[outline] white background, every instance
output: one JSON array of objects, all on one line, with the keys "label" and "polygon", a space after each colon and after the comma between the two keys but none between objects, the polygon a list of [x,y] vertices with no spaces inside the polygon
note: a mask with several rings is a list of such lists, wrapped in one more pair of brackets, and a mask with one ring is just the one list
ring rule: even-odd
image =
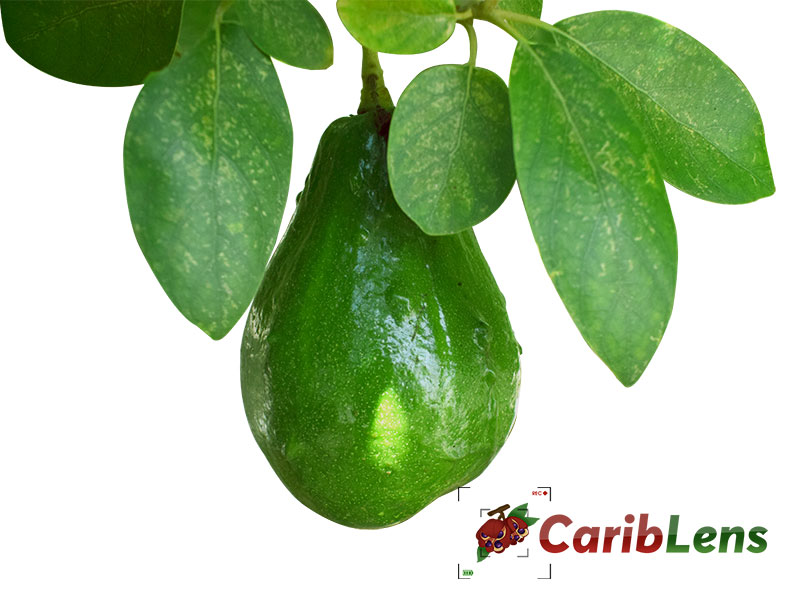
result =
[{"label": "white background", "polygon": [[[523,353],[523,383],[515,431],[495,461],[457,500],[448,494],[403,525],[380,531],[357,531],[328,522],[298,503],[280,483],[250,436],[239,394],[238,354],[242,322],[222,342],[213,342],[181,317],[160,289],[137,246],[128,219],[123,181],[122,145],[126,122],[139,88],[101,89],[65,83],[35,70],[0,43],[0,260],[2,265],[0,412],[0,598],[265,598],[276,594],[403,598],[439,595],[575,598],[596,594],[617,598],[790,597],[797,589],[798,333],[798,150],[796,41],[797,9],[787,2],[613,1],[549,1],[542,16],[549,21],[600,8],[636,9],[673,23],[706,43],[743,78],[762,112],[778,194],[747,206],[718,206],[669,190],[679,238],[680,270],[673,316],[660,348],[640,382],[626,390],[590,351],[571,322],[543,269],[516,188],[502,208],[476,231],[504,295]],[[665,528],[670,514],[681,514],[682,542],[701,525],[766,526],[769,548],[762,554],[547,555],[529,538],[527,560],[504,554],[474,566],[478,509],[527,502],[539,517],[563,511],[581,525],[622,525],[626,512],[650,512],[652,522]],[[335,66],[321,73],[277,65],[296,129],[291,198],[301,189],[320,135],[329,122],[357,108],[360,50],[337,19],[333,0],[315,2],[329,24],[335,43]],[[395,99],[416,73],[431,64],[464,62],[468,54],[466,35],[460,28],[446,45],[428,55],[383,58],[388,84]],[[480,22],[478,62],[507,78],[514,43]],[[529,495],[538,486],[553,486],[553,503]],[[457,580],[457,564],[476,569],[471,580]],[[553,580],[539,580],[552,562]]]}]

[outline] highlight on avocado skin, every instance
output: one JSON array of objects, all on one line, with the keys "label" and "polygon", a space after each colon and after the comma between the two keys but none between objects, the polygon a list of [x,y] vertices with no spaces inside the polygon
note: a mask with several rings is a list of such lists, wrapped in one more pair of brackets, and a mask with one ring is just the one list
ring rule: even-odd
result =
[{"label": "highlight on avocado skin", "polygon": [[386,170],[386,141],[379,122],[389,115],[381,108],[335,121],[324,133],[307,183],[288,229],[268,267],[247,321],[241,352],[242,391],[251,431],[281,480],[300,501],[327,518],[354,527],[375,529],[404,521],[438,497],[479,476],[502,446],[514,423],[520,377],[519,350],[505,310],[505,303],[471,230],[452,236],[428,237],[395,205]]}]

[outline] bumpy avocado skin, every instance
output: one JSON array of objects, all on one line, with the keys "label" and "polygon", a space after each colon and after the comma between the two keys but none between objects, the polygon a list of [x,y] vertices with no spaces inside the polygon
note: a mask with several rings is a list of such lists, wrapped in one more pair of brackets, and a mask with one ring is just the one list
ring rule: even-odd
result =
[{"label": "bumpy avocado skin", "polygon": [[247,320],[241,352],[241,383],[248,421],[257,442],[285,486],[305,505],[334,522],[357,528],[381,528],[404,521],[438,497],[472,480],[486,468],[506,439],[514,423],[520,376],[519,352],[499,290],[472,231],[441,237],[426,236],[398,207],[391,193],[386,168],[385,112],[374,112],[338,119],[325,131],[293,219],[268,268]]}]

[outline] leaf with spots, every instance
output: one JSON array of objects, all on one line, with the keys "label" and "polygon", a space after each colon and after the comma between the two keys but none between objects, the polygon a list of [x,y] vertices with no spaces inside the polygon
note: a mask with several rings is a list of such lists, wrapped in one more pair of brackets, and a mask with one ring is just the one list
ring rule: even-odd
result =
[{"label": "leaf with spots", "polygon": [[354,38],[364,46],[378,52],[401,54],[423,53],[434,49],[448,40],[454,31],[457,18],[454,0],[337,0],[337,9],[342,22]]},{"label": "leaf with spots", "polygon": [[510,96],[517,175],[528,218],[547,271],[583,337],[626,387],[638,380],[660,342],[672,310],[677,270],[677,245],[675,228],[661,175],[642,132],[615,88],[593,65],[593,57],[556,36],[553,43],[537,45],[519,43],[513,60],[510,78]]},{"label": "leaf with spots", "polygon": [[306,0],[237,0],[236,5],[240,21],[254,43],[264,52],[274,58],[293,66],[309,69],[327,69],[333,62],[333,47],[330,33],[323,19],[313,6]]},{"label": "leaf with spots", "polygon": [[128,124],[124,148],[125,178],[130,214],[138,243],[165,292],[183,314],[216,340],[223,337],[238,320],[255,294],[278,231],[288,191],[292,143],[291,122],[278,78],[270,59],[254,46],[240,26],[226,23],[216,25],[202,42],[162,71],[149,77],[136,102]]},{"label": "leaf with spots", "polygon": [[775,191],[765,140],[763,125],[755,102],[736,74],[705,46],[681,30],[649,16],[624,11],[603,11],[574,16],[555,25],[579,41],[587,51],[605,66],[622,93],[636,110],[660,164],[663,176],[669,183],[694,196],[716,202],[733,204],[746,203],[771,194]]},{"label": "leaf with spots", "polygon": [[494,72],[465,65],[439,65],[423,71],[409,85],[399,99],[391,124],[387,160],[391,186],[398,204],[426,233],[437,235],[456,233],[479,223],[495,211],[506,198],[515,181],[510,113],[507,86]]},{"label": "leaf with spots", "polygon": [[104,0],[3,0],[0,4],[5,37],[10,47],[27,62],[47,74],[76,83],[99,86],[123,86],[141,84],[149,73],[165,67],[172,58],[180,26],[182,2],[170,1]]}]

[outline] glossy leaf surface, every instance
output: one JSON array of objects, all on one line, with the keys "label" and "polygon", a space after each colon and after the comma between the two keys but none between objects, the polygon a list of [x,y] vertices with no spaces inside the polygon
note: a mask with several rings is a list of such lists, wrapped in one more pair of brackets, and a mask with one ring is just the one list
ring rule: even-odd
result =
[{"label": "glossy leaf surface", "polygon": [[766,148],[763,124],[754,101],[742,82],[713,52],[681,30],[649,16],[624,11],[604,11],[575,16],[556,25],[581,42],[583,46],[615,75],[619,86],[641,115],[644,129],[659,160],[663,176],[673,185],[697,197],[717,202],[734,204],[749,202],[772,194],[775,190]]},{"label": "glossy leaf surface", "polygon": [[510,79],[510,92],[516,166],[521,191],[533,233],[549,275],[583,337],[623,384],[630,386],[639,378],[658,346],[671,313],[676,280],[677,248],[675,228],[661,176],[641,130],[615,89],[595,67],[593,59],[577,48],[556,44],[529,45],[520,42],[514,57]]},{"label": "glossy leaf surface", "polygon": [[140,84],[149,73],[160,69],[167,65],[173,56],[181,18],[182,2],[172,1],[96,0],[29,0],[23,1],[5,0],[0,3],[4,32],[7,42],[16,53],[36,68],[58,78],[77,83],[100,86],[122,86]]},{"label": "glossy leaf surface", "polygon": [[507,196],[515,181],[510,113],[507,86],[494,72],[465,65],[439,65],[423,71],[409,85],[400,98],[393,116],[389,139],[388,162],[390,181],[398,204],[426,233],[439,235],[458,232],[477,224],[496,210]]},{"label": "glossy leaf surface", "polygon": [[399,54],[412,54],[426,52],[435,48],[447,41],[454,31],[456,20],[455,4],[453,0],[337,0],[337,8],[341,19],[347,29],[359,43],[375,51]]},{"label": "glossy leaf surface", "polygon": [[236,5],[239,18],[241,23],[254,43],[264,52],[274,58],[293,66],[309,69],[325,69],[333,64],[333,47],[331,37],[325,22],[313,6],[306,0],[237,0]]},{"label": "glossy leaf surface", "polygon": [[125,139],[125,177],[130,213],[136,237],[159,282],[182,313],[215,339],[224,336],[240,317],[254,295],[276,237],[288,191],[292,137],[288,110],[272,62],[253,45],[240,26],[222,24],[190,52],[148,79],[133,108]]}]

